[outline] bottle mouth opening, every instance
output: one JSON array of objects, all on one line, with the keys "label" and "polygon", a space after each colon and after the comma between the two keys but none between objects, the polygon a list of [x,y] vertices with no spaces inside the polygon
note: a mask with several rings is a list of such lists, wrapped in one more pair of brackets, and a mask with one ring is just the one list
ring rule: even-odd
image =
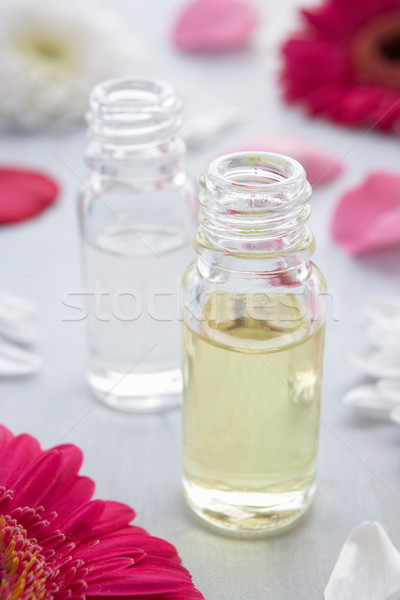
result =
[{"label": "bottle mouth opening", "polygon": [[90,97],[90,104],[92,108],[97,108],[100,106],[109,108],[132,110],[146,108],[156,107],[163,109],[167,112],[181,109],[181,103],[177,99],[176,93],[173,87],[169,84],[160,80],[143,78],[139,79],[126,77],[113,79],[100,83],[93,88]]},{"label": "bottle mouth opening", "polygon": [[95,86],[90,94],[87,118],[88,123],[94,136],[100,138],[130,138],[140,141],[152,140],[155,136],[162,137],[173,135],[179,128],[181,124],[182,102],[171,85],[161,80],[141,78],[137,79],[128,77],[108,80]]},{"label": "bottle mouth opening", "polygon": [[199,197],[200,206],[199,217],[199,239],[205,240],[210,247],[247,254],[263,256],[283,254],[300,248],[306,239],[308,249],[313,245],[305,224],[310,214],[310,205],[311,187],[307,181],[304,168],[295,159],[275,153],[254,151],[224,155],[214,160],[205,171],[201,179],[202,190]]},{"label": "bottle mouth opening", "polygon": [[306,179],[306,174],[302,165],[290,157],[270,152],[251,152],[236,153],[224,155],[212,161],[207,170],[206,176],[211,183],[218,188],[225,189],[233,187],[239,192],[244,193],[248,192],[265,193],[270,194],[276,192],[281,192],[288,188],[303,186]]}]

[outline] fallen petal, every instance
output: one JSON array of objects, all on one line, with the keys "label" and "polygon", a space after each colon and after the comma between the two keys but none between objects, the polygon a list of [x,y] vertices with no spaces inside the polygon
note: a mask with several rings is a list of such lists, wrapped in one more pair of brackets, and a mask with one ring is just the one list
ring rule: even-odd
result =
[{"label": "fallen petal", "polygon": [[380,524],[376,522],[363,522],[353,530],[343,546],[324,593],[325,600],[385,600],[393,594],[398,593],[400,586],[400,554],[393,544]]},{"label": "fallen petal", "polygon": [[229,50],[245,45],[250,39],[258,23],[258,16],[252,4],[244,0],[195,0],[187,5],[178,17],[172,33],[173,42],[181,51],[208,52]]},{"label": "fallen petal", "polygon": [[382,415],[383,416],[388,415],[392,409],[396,406],[396,401],[393,401],[383,395],[375,384],[368,385],[361,385],[351,390],[344,396],[343,401],[346,404],[358,409],[367,414],[374,416]]},{"label": "fallen petal", "polygon": [[380,348],[380,349],[372,353],[365,359],[358,356],[353,353],[348,353],[349,362],[357,369],[363,373],[378,378],[400,378],[400,355],[384,348]]},{"label": "fallen petal", "polygon": [[39,370],[42,361],[41,361],[40,357],[33,353],[22,349],[4,340],[0,341],[0,376],[15,376],[31,374]]},{"label": "fallen petal", "polygon": [[340,199],[335,211],[332,222],[332,234],[335,241],[351,254],[355,255],[385,247],[400,245],[400,175],[387,172],[372,172],[362,184],[348,190]]},{"label": "fallen petal", "polygon": [[303,165],[306,171],[308,180],[313,187],[326,183],[338,177],[343,172],[343,167],[339,159],[336,158],[321,148],[305,140],[300,137],[286,134],[276,134],[250,140],[228,151],[229,152],[258,151],[265,151],[274,152],[292,157]]},{"label": "fallen petal", "polygon": [[0,294],[0,317],[12,320],[18,320],[31,315],[36,311],[35,305],[29,301],[9,293],[1,291]]},{"label": "fallen petal", "polygon": [[376,318],[378,315],[386,319],[397,318],[400,314],[400,297],[396,295],[387,294],[385,295],[374,295],[369,297],[365,305],[365,313],[372,318]]},{"label": "fallen petal", "polygon": [[377,390],[385,400],[390,401],[393,403],[400,403],[400,379],[396,380],[397,379],[381,379],[376,383]]},{"label": "fallen petal", "polygon": [[195,148],[207,143],[212,144],[217,136],[230,129],[243,121],[243,110],[239,105],[233,104],[228,104],[213,93],[200,87],[180,81],[175,84],[184,106],[183,123],[181,130],[181,134],[189,148]]},{"label": "fallen petal", "polygon": [[6,321],[0,317],[0,334],[9,340],[18,344],[27,345],[34,343],[38,337],[38,331],[36,327],[26,319],[24,319],[19,322],[10,322]]},{"label": "fallen petal", "polygon": [[390,415],[389,416],[391,421],[392,421],[395,423],[400,425],[400,407],[398,407],[391,411]]},{"label": "fallen petal", "polygon": [[400,322],[392,321],[394,322],[386,321],[382,321],[381,323],[372,325],[366,329],[367,338],[371,341],[372,344],[379,348],[384,348],[382,347],[390,348],[395,352],[400,353]]},{"label": "fallen petal", "polygon": [[216,136],[236,125],[242,120],[242,112],[240,108],[233,106],[226,106],[221,104],[206,109],[188,118],[184,123],[182,129],[182,135],[186,142],[188,148],[194,148],[210,142],[214,141]]},{"label": "fallen petal", "polygon": [[31,218],[37,215],[53,203],[56,199],[59,193],[59,186],[55,181],[44,175],[36,172],[12,168],[0,168],[0,224],[8,224],[23,221]]}]

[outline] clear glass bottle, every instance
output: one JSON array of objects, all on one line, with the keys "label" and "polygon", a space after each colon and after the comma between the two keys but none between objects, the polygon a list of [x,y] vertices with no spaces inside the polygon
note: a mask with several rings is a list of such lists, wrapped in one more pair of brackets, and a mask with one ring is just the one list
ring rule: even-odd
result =
[{"label": "clear glass bottle", "polygon": [[195,185],[185,166],[185,145],[178,133],[181,123],[181,102],[171,85],[160,81],[128,78],[107,81],[96,86],[90,96],[90,107],[87,118],[89,127],[86,162],[90,170],[79,195],[79,220],[82,239],[89,350],[88,379],[95,394],[104,402],[118,409],[136,411],[158,410],[178,405],[182,390],[179,344],[179,283],[182,272],[191,256],[191,240],[195,225],[196,210]]},{"label": "clear glass bottle", "polygon": [[198,257],[185,273],[183,281],[183,412],[184,496],[193,511],[212,525],[239,533],[260,534],[287,526],[305,512],[314,494],[317,456],[325,322],[325,280],[310,258],[314,250],[314,238],[305,223],[310,213],[311,188],[301,165],[293,159],[277,154],[248,152],[223,156],[213,161],[201,178],[199,225],[194,244]]}]

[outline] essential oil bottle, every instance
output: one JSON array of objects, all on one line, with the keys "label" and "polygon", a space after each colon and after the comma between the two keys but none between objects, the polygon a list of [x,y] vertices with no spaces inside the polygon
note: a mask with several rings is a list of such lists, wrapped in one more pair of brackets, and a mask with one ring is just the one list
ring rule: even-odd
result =
[{"label": "essential oil bottle", "polygon": [[182,103],[171,85],[160,80],[123,78],[100,83],[92,90],[88,115],[88,142],[86,160],[89,170],[79,195],[79,218],[87,309],[88,368],[87,375],[92,390],[101,401],[120,410],[139,412],[163,410],[180,404],[182,388],[180,349],[179,295],[181,274],[192,254],[191,241],[195,229],[196,201],[194,180],[187,171],[185,145],[179,134],[182,118]]},{"label": "essential oil bottle", "polygon": [[185,273],[183,280],[183,323],[182,327],[184,495],[191,509],[204,520],[217,527],[237,533],[260,534],[288,526],[306,511],[314,495],[318,444],[325,322],[325,279],[310,259],[314,251],[314,237],[305,224],[309,216],[311,189],[302,166],[295,160],[278,154],[245,152],[223,156],[213,161],[201,178],[199,227],[193,243],[198,257]]}]

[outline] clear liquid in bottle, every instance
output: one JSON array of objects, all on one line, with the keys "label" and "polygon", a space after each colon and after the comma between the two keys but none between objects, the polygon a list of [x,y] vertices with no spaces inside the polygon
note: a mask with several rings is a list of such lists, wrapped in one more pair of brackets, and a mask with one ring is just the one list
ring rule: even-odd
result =
[{"label": "clear liquid in bottle", "polygon": [[92,388],[105,403],[123,410],[148,411],[175,405],[182,391],[179,345],[179,291],[180,275],[190,255],[190,245],[187,237],[180,230],[169,228],[141,227],[136,239],[125,225],[120,225],[103,231],[98,237],[95,245],[83,242],[83,256],[86,286],[93,294],[87,294],[88,310],[89,367],[88,376]]}]

